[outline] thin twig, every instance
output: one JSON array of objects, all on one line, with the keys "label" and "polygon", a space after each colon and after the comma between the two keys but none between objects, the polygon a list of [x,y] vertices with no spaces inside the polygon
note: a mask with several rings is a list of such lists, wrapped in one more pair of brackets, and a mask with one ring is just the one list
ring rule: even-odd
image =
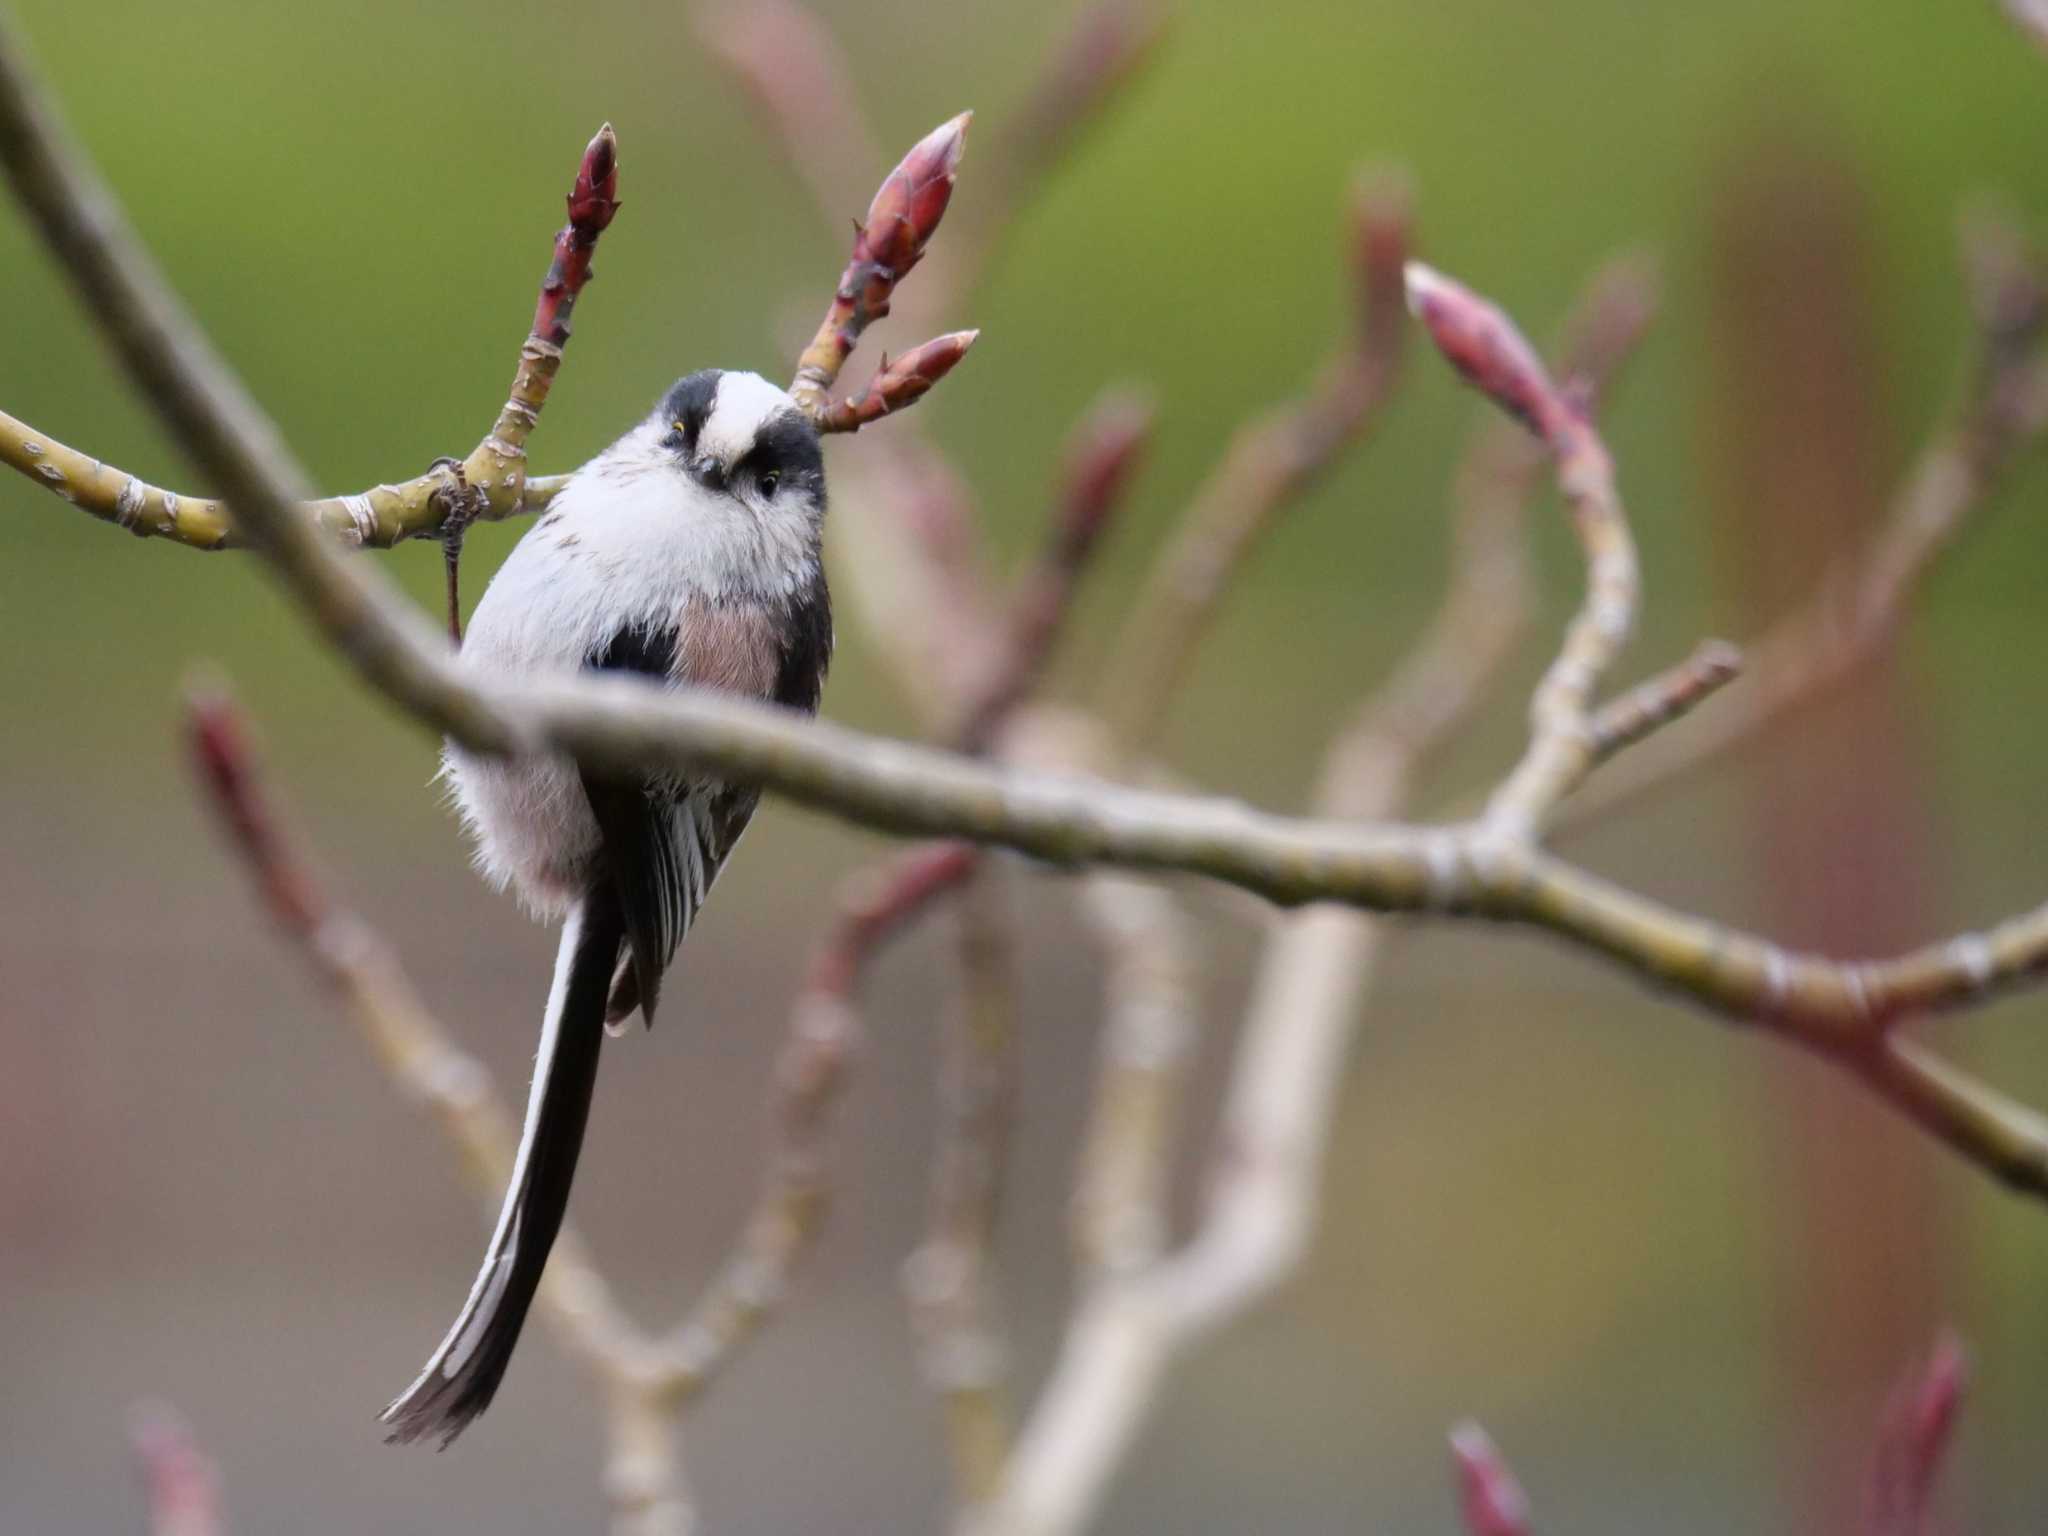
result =
[{"label": "thin twig", "polygon": [[224,1536],[218,1469],[200,1448],[185,1420],[165,1405],[144,1402],[130,1413],[129,1442],[145,1494],[150,1536]]},{"label": "thin twig", "polygon": [[1537,434],[1556,459],[1557,477],[1584,552],[1587,574],[1585,600],[1531,700],[1531,739],[1521,759],[1495,790],[1481,818],[1481,833],[1518,842],[1532,841],[1550,812],[1590,772],[1594,759],[1591,719],[1594,692],[1632,629],[1639,586],[1633,542],[1615,487],[1611,458],[1582,407],[1566,398],[1513,324],[1490,303],[1418,262],[1407,268],[1408,301],[1447,359],[1473,385]]},{"label": "thin twig", "polygon": [[773,1135],[764,1186],[732,1255],[685,1322],[665,1339],[654,1375],[661,1391],[679,1405],[697,1397],[780,1304],[792,1274],[821,1231],[832,1193],[832,1119],[862,1034],[857,1007],[858,984],[884,945],[971,874],[979,851],[958,843],[921,846],[904,851],[883,869],[862,871],[850,883],[827,937],[818,947],[793,1009],[790,1032],[777,1066],[771,1116]]},{"label": "thin twig", "polygon": [[460,492],[448,497],[439,532],[444,548],[448,626],[452,641],[459,645],[462,637],[459,573],[460,556],[468,525],[491,512],[493,495],[516,508],[523,503],[526,475],[525,444],[543,409],[571,332],[570,318],[577,299],[592,276],[592,252],[617,211],[617,141],[611,125],[607,122],[587,145],[566,202],[567,222],[556,236],[551,262],[543,279],[529,335],[522,346],[512,389],[490,431],[457,470]]},{"label": "thin twig", "polygon": [[1743,646],[1744,681],[1701,712],[1627,756],[1576,797],[1556,821],[1560,831],[1577,829],[1698,771],[1853,677],[1884,648],[1903,622],[1913,597],[1979,507],[1997,492],[2014,466],[2048,429],[2048,360],[2041,352],[2048,302],[2040,261],[2010,224],[1985,212],[1965,226],[1964,252],[1976,317],[1975,357],[1962,401],[1921,453],[1874,540],[1831,561],[1804,600]]},{"label": "thin twig", "polygon": [[[240,711],[216,686],[194,689],[187,710],[194,766],[273,919],[351,1014],[381,1067],[406,1096],[430,1110],[457,1151],[472,1184],[493,1212],[514,1159],[515,1126],[482,1065],[459,1048],[424,1003],[389,945],[359,915],[333,904],[279,825]],[[614,1536],[681,1536],[693,1520],[672,1440],[673,1424],[652,1425],[647,1390],[660,1352],[618,1305],[579,1232],[564,1224],[541,1282],[541,1317],[565,1349],[605,1387],[612,1412],[612,1462],[605,1481],[613,1504]]]},{"label": "thin twig", "polygon": [[1091,875],[1085,884],[1086,912],[1106,965],[1104,1016],[1092,1107],[1074,1181],[1071,1222],[1076,1259],[1087,1284],[1140,1271],[1158,1260],[1169,1239],[1168,1190],[1185,1073],[1193,1052],[1200,1010],[1194,937],[1179,898],[1157,883],[1107,873]]},{"label": "thin twig", "polygon": [[[974,1530],[977,1536],[1065,1536],[1084,1527],[1154,1400],[1168,1364],[1192,1341],[1242,1311],[1293,1268],[1309,1239],[1341,1062],[1380,943],[1379,925],[1356,914],[1319,908],[1287,917],[1266,941],[1229,1081],[1199,1226],[1182,1250],[1162,1256],[1164,1162],[1177,1083],[1173,1060],[1120,1049],[1120,1032],[1143,1026],[1145,1012],[1113,1015],[1097,1092],[1097,1117],[1076,1193],[1084,1202],[1083,1252],[1093,1280],[1071,1320],[1053,1374],[1031,1414],[1001,1488]],[[1485,432],[1475,442],[1473,462],[1459,477],[1453,577],[1438,613],[1408,659],[1367,701],[1327,754],[1314,801],[1319,814],[1347,820],[1383,816],[1396,806],[1412,773],[1475,706],[1486,681],[1506,658],[1527,606],[1522,524],[1534,483],[1522,457]],[[1150,1012],[1172,1007],[1176,972],[1154,973]],[[1170,916],[1146,961],[1171,965],[1177,935]]]},{"label": "thin twig", "polygon": [[[416,537],[442,537],[458,548],[461,532],[471,521],[510,518],[546,505],[565,478],[527,485],[523,449],[559,364],[573,302],[590,275],[589,254],[616,209],[616,142],[607,124],[587,147],[570,199],[570,222],[560,235],[510,395],[493,427],[466,461],[444,460],[419,477],[350,495],[314,499],[295,491],[300,512],[351,546],[383,548]],[[174,351],[209,379],[247,441],[281,471],[287,464],[273,428],[182,313],[142,253],[109,194],[86,183],[54,120],[38,99],[14,38],[0,36],[0,151],[17,196],[31,209],[55,257],[73,276],[131,368],[156,371],[149,357],[160,348]],[[10,415],[0,412],[0,460],[82,510],[136,533],[209,551],[240,543],[221,501],[171,492],[73,449]],[[98,194],[94,202],[75,201],[87,189]],[[295,469],[281,484],[305,479]],[[451,564],[451,630],[455,606]]]},{"label": "thin twig", "polygon": [[994,1243],[1005,1182],[1016,1087],[1017,1005],[1010,922],[997,870],[982,868],[956,899],[963,978],[957,1016],[949,1027],[941,1078],[941,1119],[924,1237],[905,1265],[904,1283],[923,1373],[943,1408],[958,1504],[974,1508],[991,1495],[1008,1454],[1012,1432],[1007,1394],[1008,1355],[997,1292]]},{"label": "thin twig", "polygon": [[1353,200],[1347,234],[1357,311],[1350,341],[1327,363],[1307,397],[1242,425],[1190,504],[1154,565],[1110,652],[1110,668],[1101,693],[1103,712],[1129,748],[1144,749],[1156,736],[1167,706],[1224,594],[1251,553],[1283,512],[1364,435],[1391,389],[1403,353],[1402,276],[1410,235],[1409,195],[1401,179],[1382,174],[1362,179]]},{"label": "thin twig", "polygon": [[1608,701],[1585,723],[1591,760],[1595,766],[1684,716],[1738,677],[1742,666],[1741,652],[1725,641],[1705,640],[1683,661]]}]

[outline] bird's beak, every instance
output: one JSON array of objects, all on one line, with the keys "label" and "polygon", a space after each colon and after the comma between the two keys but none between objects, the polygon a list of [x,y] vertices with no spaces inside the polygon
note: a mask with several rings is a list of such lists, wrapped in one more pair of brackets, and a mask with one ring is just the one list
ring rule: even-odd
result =
[{"label": "bird's beak", "polygon": [[727,473],[724,466],[714,456],[704,455],[691,460],[686,464],[686,472],[695,482],[709,490],[722,491],[727,488]]}]

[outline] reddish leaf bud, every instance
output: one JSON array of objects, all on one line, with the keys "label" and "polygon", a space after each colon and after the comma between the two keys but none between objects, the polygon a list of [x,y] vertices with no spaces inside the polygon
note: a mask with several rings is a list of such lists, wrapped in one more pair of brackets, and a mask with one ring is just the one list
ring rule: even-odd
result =
[{"label": "reddish leaf bud", "polygon": [[890,281],[900,280],[917,262],[948,207],[972,114],[968,111],[940,126],[915,145],[883,182],[871,204],[863,224],[861,243],[866,249],[855,253],[886,269]]},{"label": "reddish leaf bud", "polygon": [[1440,352],[1468,382],[1542,436],[1557,440],[1570,421],[1569,413],[1533,349],[1503,312],[1469,290],[1417,261],[1406,267],[1408,306],[1427,328]]},{"label": "reddish leaf bud", "polygon": [[1867,1498],[1866,1528],[1870,1536],[1918,1536],[1924,1527],[1927,1508],[1949,1445],[1967,1383],[1967,1362],[1958,1339],[1945,1334],[1924,1366],[1908,1374],[1893,1393],[1879,1431]]},{"label": "reddish leaf bud", "polygon": [[952,370],[978,338],[978,331],[962,331],[935,338],[884,364],[861,393],[833,406],[819,419],[820,432],[850,432],[914,403]]},{"label": "reddish leaf bud", "polygon": [[1470,1536],[1530,1536],[1530,1516],[1526,1497],[1506,1463],[1483,1430],[1477,1424],[1467,1423],[1454,1430],[1450,1438],[1459,1484],[1463,1521]]},{"label": "reddish leaf bud", "polygon": [[570,224],[586,242],[593,241],[609,225],[617,210],[617,139],[612,125],[606,122],[587,146],[567,203]]}]

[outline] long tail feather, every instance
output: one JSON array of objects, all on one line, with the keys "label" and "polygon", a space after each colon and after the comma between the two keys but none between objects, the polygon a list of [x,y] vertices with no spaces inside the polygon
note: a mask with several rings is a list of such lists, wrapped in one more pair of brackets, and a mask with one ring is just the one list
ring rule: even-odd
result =
[{"label": "long tail feather", "polygon": [[457,1319],[417,1379],[381,1416],[395,1444],[438,1434],[443,1448],[488,1407],[509,1362],[563,1218],[588,1116],[605,1022],[607,997],[626,929],[609,881],[601,881],[571,913],[564,927],[527,1106],[525,1125],[510,1184],[480,1271]]}]

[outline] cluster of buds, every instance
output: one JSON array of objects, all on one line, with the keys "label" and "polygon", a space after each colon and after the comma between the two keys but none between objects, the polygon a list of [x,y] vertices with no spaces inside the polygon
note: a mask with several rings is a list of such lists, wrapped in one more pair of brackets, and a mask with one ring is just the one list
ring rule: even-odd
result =
[{"label": "cluster of buds", "polygon": [[[962,113],[923,138],[884,180],[856,234],[853,248],[823,322],[800,358],[790,393],[816,418],[825,415],[828,392],[868,324],[886,315],[897,283],[915,267],[948,207],[972,113]],[[959,338],[943,338],[938,347]]]}]

